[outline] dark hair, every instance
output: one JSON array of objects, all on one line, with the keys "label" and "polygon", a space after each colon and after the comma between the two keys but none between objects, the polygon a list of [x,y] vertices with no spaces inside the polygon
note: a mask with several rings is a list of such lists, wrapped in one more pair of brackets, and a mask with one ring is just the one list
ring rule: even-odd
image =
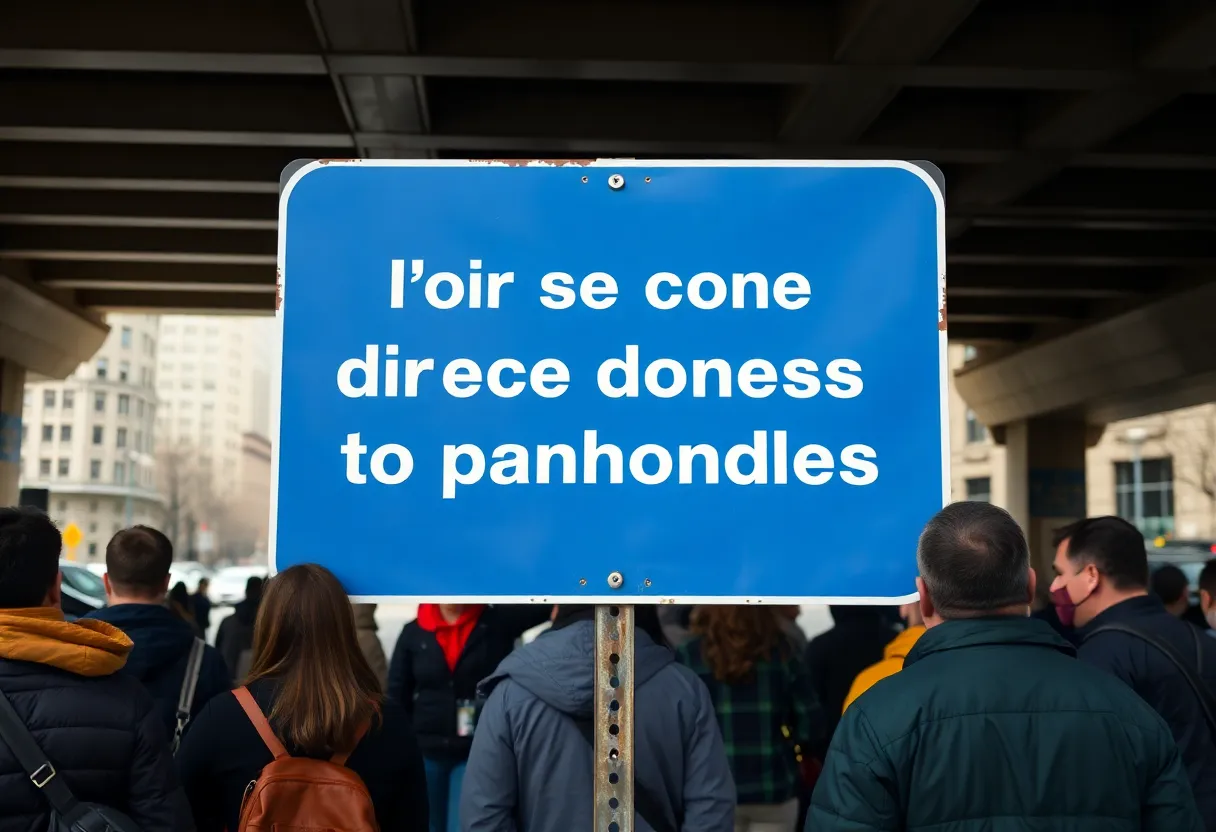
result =
[{"label": "dark hair", "polygon": [[110,582],[122,592],[139,592],[150,595],[161,592],[170,571],[173,555],[173,547],[168,538],[158,530],[146,526],[138,525],[119,531],[108,543],[106,551],[106,569]]},{"label": "dark hair", "polygon": [[1154,571],[1151,577],[1151,585],[1152,593],[1158,597],[1164,604],[1172,604],[1183,598],[1187,591],[1189,583],[1185,574],[1181,569],[1172,564],[1165,564]]},{"label": "dark hair", "polygon": [[59,571],[59,560],[62,544],[60,532],[43,512],[33,508],[21,507],[17,508],[0,508],[0,608],[40,607],[55,582]]},{"label": "dark hair", "polygon": [[1083,519],[1058,528],[1053,531],[1052,544],[1053,549],[1057,549],[1060,545],[1070,538],[1080,529],[1084,526],[1087,521]]},{"label": "dark hair", "polygon": [[272,679],[277,687],[274,703],[268,715],[287,746],[295,746],[309,754],[330,754],[352,748],[358,728],[378,714],[382,695],[379,683],[359,646],[351,604],[343,587],[332,573],[315,563],[292,566],[266,583],[254,628],[253,658],[248,680]]},{"label": "dark hair", "polygon": [[1029,552],[1024,534],[1014,519],[1004,510],[984,502],[966,501],[949,505],[931,519],[920,536],[917,557],[920,573],[938,612],[944,618],[975,616],[1029,603]]},{"label": "dark hair", "polygon": [[702,637],[702,655],[716,680],[730,684],[752,678],[756,663],[778,656],[783,659],[788,657],[788,643],[781,627],[777,609],[758,605],[710,605],[699,607],[692,618],[692,631]]},{"label": "dark hair", "polygon": [[1149,576],[1147,554],[1143,536],[1137,528],[1125,520],[1112,516],[1102,516],[1081,521],[1068,537],[1067,557],[1076,567],[1092,563],[1103,576],[1110,580],[1115,588],[1125,590],[1147,588]]},{"label": "dark hair", "polygon": [[183,581],[178,581],[172,588],[169,593],[170,600],[181,605],[185,608],[189,607],[190,599],[188,589]]},{"label": "dark hair", "polygon": [[265,581],[262,577],[256,576],[252,576],[247,579],[245,587],[245,600],[254,602],[255,604],[259,602],[263,592]]},{"label": "dark hair", "polygon": [[189,592],[184,582],[178,581],[168,593],[169,608],[173,613],[186,622],[194,624],[195,618]]},{"label": "dark hair", "polygon": [[1214,599],[1216,599],[1216,558],[1208,560],[1205,564],[1198,577],[1198,588],[1206,592]]}]

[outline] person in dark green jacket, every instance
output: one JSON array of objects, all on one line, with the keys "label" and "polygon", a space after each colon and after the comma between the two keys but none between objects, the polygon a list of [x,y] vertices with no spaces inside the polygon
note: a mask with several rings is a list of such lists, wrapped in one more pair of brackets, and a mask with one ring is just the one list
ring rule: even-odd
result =
[{"label": "person in dark green jacket", "polygon": [[1204,831],[1176,744],[1163,720],[1124,684],[1076,659],[1075,650],[1045,623],[1028,617],[1035,586],[1026,540],[1013,518],[990,504],[970,502],[950,505],[928,523],[918,545],[920,607],[928,629],[908,655],[901,672],[877,683],[844,712],[815,788],[806,832],[1188,832]]}]

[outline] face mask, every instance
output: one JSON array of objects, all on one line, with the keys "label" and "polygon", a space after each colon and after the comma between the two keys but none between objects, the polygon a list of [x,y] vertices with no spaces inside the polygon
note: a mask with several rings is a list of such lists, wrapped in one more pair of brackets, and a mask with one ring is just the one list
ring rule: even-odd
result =
[{"label": "face mask", "polygon": [[1074,627],[1076,607],[1092,596],[1093,589],[1079,602],[1073,603],[1066,585],[1051,591],[1051,598],[1061,624],[1066,627]]}]

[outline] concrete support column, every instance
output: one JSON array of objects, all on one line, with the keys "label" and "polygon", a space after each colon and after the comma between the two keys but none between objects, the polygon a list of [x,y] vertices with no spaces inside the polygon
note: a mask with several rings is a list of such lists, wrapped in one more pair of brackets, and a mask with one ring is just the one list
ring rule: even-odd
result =
[{"label": "concrete support column", "polygon": [[19,492],[18,485],[20,472],[21,425],[25,376],[25,368],[13,361],[0,358],[0,506],[9,506],[17,504]]},{"label": "concrete support column", "polygon": [[1045,596],[1053,574],[1051,565],[1054,554],[1050,539],[1057,528],[1084,517],[1086,513],[1085,461],[1087,448],[1097,443],[1103,429],[1078,420],[1038,417],[1007,424],[997,435],[1006,447],[1006,507],[1025,531],[1030,546],[1032,563],[1037,573],[1040,598]]}]

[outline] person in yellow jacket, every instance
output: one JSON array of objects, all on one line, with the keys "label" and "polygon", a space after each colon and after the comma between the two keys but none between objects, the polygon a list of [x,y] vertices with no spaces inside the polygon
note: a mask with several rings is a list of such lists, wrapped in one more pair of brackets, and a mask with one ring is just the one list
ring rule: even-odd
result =
[{"label": "person in yellow jacket", "polygon": [[917,601],[901,606],[900,613],[906,624],[905,630],[901,632],[885,647],[883,659],[860,672],[853,682],[844,702],[842,713],[848,709],[849,705],[877,682],[897,673],[902,669],[905,658],[917,641],[926,630],[919,611],[919,606]]}]

